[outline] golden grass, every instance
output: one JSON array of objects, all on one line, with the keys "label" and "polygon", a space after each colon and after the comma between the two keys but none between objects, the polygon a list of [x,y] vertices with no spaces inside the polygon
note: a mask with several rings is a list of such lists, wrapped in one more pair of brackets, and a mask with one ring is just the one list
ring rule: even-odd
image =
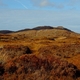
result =
[{"label": "golden grass", "polygon": [[[44,30],[44,33],[43,30],[38,30],[40,31],[31,30],[33,31],[29,31],[25,32],[27,31],[22,32],[14,33],[7,35],[9,36],[5,35],[0,36],[0,46],[9,45],[25,45],[26,46],[27,45],[33,52],[33,54],[38,55],[39,55],[39,54],[38,50],[42,47],[49,46],[55,46],[56,45],[62,47],[62,45],[73,44],[73,45],[78,44],[80,45],[80,38],[76,36],[78,34],[67,32],[68,31],[59,30],[61,31],[57,30]],[[68,59],[65,59],[68,61],[74,64],[79,68],[80,68],[80,61],[79,63],[80,59],[80,54],[77,55]],[[3,61],[7,58],[5,55],[1,56],[0,54],[0,61],[4,60]],[[16,38],[18,37],[18,39],[15,39],[14,37],[16,36]],[[2,37],[4,40],[1,40]],[[74,37],[69,37],[72,36]],[[7,42],[6,40],[7,37]],[[63,36],[60,36],[61,35]],[[65,35],[67,36],[64,36]]]}]

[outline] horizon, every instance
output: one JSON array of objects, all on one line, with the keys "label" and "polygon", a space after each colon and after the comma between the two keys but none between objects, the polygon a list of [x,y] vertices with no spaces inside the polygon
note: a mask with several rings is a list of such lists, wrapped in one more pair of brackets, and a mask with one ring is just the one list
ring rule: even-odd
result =
[{"label": "horizon", "polygon": [[52,27],[62,26],[71,30],[75,32],[80,33],[80,15],[79,17],[80,13],[80,4],[79,6],[80,0],[55,0],[57,1],[53,0],[27,0],[28,1],[24,0],[0,0],[0,30],[11,30],[15,31],[28,28],[33,28],[39,26],[54,26]]},{"label": "horizon", "polygon": [[33,30],[37,30],[34,28],[36,28],[40,27],[38,28],[42,27],[40,28],[44,27],[46,28],[47,27],[53,27],[50,29],[54,28],[52,29],[58,29],[56,28],[61,27],[65,29],[69,30],[73,32],[77,33],[79,32],[76,32],[70,29],[63,26],[47,26],[43,25],[45,26],[38,26],[31,28],[27,28],[16,30],[8,30],[10,29],[4,30],[0,30],[1,31],[13,31],[14,32],[24,30],[28,29]]}]

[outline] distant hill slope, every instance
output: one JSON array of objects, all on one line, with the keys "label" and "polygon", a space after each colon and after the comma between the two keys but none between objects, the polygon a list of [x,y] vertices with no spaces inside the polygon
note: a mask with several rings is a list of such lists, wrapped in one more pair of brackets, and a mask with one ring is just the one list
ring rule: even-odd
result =
[{"label": "distant hill slope", "polygon": [[38,30],[49,29],[53,29],[55,27],[47,26],[39,26],[32,29],[33,30]]},{"label": "distant hill slope", "polygon": [[63,30],[72,31],[68,29],[63,27],[64,26],[57,26],[59,27],[55,27],[55,29]]},{"label": "distant hill slope", "polygon": [[79,37],[80,35],[80,34],[74,32],[68,29],[61,26],[56,27],[44,26],[39,27],[41,26],[28,30],[24,29],[26,30],[19,31],[15,33],[12,34],[17,36],[15,37],[22,39],[20,38],[24,39],[22,38],[33,39],[42,39],[46,38],[53,39],[59,37]]},{"label": "distant hill slope", "polygon": [[15,31],[5,30],[0,30],[1,35],[2,34],[5,34],[14,32]]},{"label": "distant hill slope", "polygon": [[27,28],[29,29],[23,29],[15,32],[19,32],[32,30],[41,30],[50,29],[54,29],[65,30],[72,31],[68,29],[63,27],[63,26],[54,27],[50,26],[39,26],[31,29]]},{"label": "distant hill slope", "polygon": [[16,31],[4,30],[0,30],[0,33],[4,34],[11,33],[16,32],[14,33],[27,31],[38,30],[43,30],[48,29],[46,30],[50,29],[54,29],[63,30],[72,31],[68,29],[63,27],[63,26],[54,27],[50,26],[39,26],[31,29],[27,28],[29,29],[24,29]]},{"label": "distant hill slope", "polygon": [[38,30],[49,29],[53,29],[53,27],[49,26],[39,26],[31,29],[27,28],[29,29],[24,29],[16,31],[17,32],[27,31],[34,30]]},{"label": "distant hill slope", "polygon": [[21,30],[15,31],[17,32],[28,31],[32,29],[23,29]]},{"label": "distant hill slope", "polygon": [[17,31],[3,30],[0,31],[0,33],[4,34],[8,34],[12,35],[18,39],[25,39],[23,38],[28,39],[43,39],[47,38],[48,39],[52,39],[56,38],[61,39],[64,37],[79,37],[80,39],[80,34],[74,32],[68,29],[63,27],[63,26],[54,27],[50,26],[40,26],[30,29],[25,29]]}]

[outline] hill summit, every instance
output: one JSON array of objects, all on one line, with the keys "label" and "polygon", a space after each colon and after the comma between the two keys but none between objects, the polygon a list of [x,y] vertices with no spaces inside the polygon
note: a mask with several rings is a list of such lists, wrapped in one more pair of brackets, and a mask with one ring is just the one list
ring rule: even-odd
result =
[{"label": "hill summit", "polygon": [[50,29],[54,29],[63,30],[72,31],[68,29],[63,27],[64,26],[51,27],[53,26],[39,26],[32,28],[33,29],[28,28],[16,31],[4,30],[0,30],[1,35],[2,34],[6,34],[18,32],[28,31],[33,30],[44,30],[48,29],[46,30]]},{"label": "hill summit", "polygon": [[50,26],[39,26],[31,29],[36,30],[48,29],[54,29],[54,27]]},{"label": "hill summit", "polygon": [[17,32],[23,31],[36,30],[41,30],[50,29],[54,29],[65,30],[72,31],[68,29],[63,27],[64,26],[51,27],[53,26],[38,26],[36,27],[35,27],[31,29],[26,29],[20,30]]},{"label": "hill summit", "polygon": [[72,31],[68,29],[63,27],[63,26],[54,27],[50,26],[40,26],[30,29],[26,29],[17,31],[14,33],[12,34],[15,34],[18,39],[22,39],[20,38],[25,39],[23,38],[32,39],[44,39],[44,38],[48,39],[52,39],[60,37],[76,37],[80,36],[79,34]]}]

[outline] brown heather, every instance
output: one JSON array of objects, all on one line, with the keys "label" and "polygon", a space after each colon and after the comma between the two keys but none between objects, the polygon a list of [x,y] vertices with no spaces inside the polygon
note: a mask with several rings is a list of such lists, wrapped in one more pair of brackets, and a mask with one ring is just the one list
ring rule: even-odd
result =
[{"label": "brown heather", "polygon": [[35,28],[31,30],[27,30],[27,29],[12,33],[4,34],[0,34],[0,80],[80,80],[80,34],[73,32],[67,29],[60,26],[56,28],[54,28],[47,26],[45,29],[45,25],[43,28],[39,27]]}]

